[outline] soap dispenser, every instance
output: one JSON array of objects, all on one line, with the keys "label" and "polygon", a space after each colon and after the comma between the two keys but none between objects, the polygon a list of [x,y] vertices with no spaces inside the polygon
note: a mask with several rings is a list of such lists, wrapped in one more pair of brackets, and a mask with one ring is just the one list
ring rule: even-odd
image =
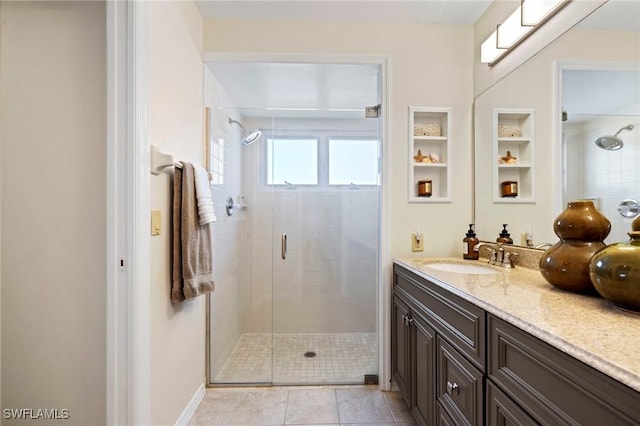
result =
[{"label": "soap dispenser", "polygon": [[503,224],[503,229],[499,235],[499,236],[496,241],[499,243],[508,244],[513,244],[513,240],[510,237],[510,235],[507,229],[508,224]]},{"label": "soap dispenser", "polygon": [[463,258],[470,260],[475,260],[479,259],[479,251],[474,250],[475,246],[479,243],[479,239],[476,236],[474,229],[474,224],[469,224],[469,229],[466,234],[466,236],[463,240]]}]

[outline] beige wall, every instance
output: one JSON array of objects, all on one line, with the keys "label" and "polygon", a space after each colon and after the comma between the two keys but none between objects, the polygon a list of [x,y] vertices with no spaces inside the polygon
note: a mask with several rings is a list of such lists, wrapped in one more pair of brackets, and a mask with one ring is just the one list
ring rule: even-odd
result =
[{"label": "beige wall", "polygon": [[[204,383],[205,369],[205,297],[173,305],[170,300],[171,270],[171,214],[172,168],[158,176],[151,176],[151,208],[160,210],[162,218],[162,234],[151,238],[151,425],[174,424],[198,389]],[[203,68],[201,58],[202,20],[193,2],[149,2],[150,40],[149,67],[149,142],[175,157],[176,161],[184,160],[197,164],[203,164],[202,138],[203,134]]]},{"label": "beige wall", "polygon": [[2,357],[2,408],[69,409],[68,420],[3,420],[3,424],[53,424],[98,425],[106,422],[105,274],[106,242],[105,98],[105,3],[93,2],[2,2],[1,51],[1,171]]},{"label": "beige wall", "polygon": [[[274,22],[262,21],[205,20],[204,41],[204,52],[273,53],[277,54],[370,55],[383,56],[389,59],[389,100],[387,144],[390,218],[390,247],[392,256],[411,256],[410,237],[413,227],[420,226],[425,233],[425,252],[419,255],[460,255],[462,238],[471,217],[472,184],[471,167],[471,102],[473,95],[473,28],[469,26],[392,25],[361,23]],[[453,145],[454,153],[453,204],[411,204],[407,203],[408,133],[408,107],[410,106],[453,107]],[[391,259],[382,259],[386,264]]]}]

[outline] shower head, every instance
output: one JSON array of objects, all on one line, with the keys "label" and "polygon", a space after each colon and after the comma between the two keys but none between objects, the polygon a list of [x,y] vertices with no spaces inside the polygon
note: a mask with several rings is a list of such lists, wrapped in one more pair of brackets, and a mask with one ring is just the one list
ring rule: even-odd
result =
[{"label": "shower head", "polygon": [[242,142],[245,145],[249,145],[256,141],[261,135],[261,131],[257,130],[253,132],[249,133],[240,122],[229,117],[228,120],[229,124],[237,124],[242,130],[243,139]]},{"label": "shower head", "polygon": [[244,145],[249,145],[256,141],[261,135],[261,131],[257,130],[253,132],[244,137],[243,141],[242,141]]},{"label": "shower head", "polygon": [[618,130],[615,135],[611,136],[611,135],[599,137],[595,142],[597,146],[603,149],[612,151],[613,150],[618,150],[622,148],[624,144],[622,140],[617,135],[624,130],[629,131],[633,130],[633,126],[634,125],[630,124]]}]

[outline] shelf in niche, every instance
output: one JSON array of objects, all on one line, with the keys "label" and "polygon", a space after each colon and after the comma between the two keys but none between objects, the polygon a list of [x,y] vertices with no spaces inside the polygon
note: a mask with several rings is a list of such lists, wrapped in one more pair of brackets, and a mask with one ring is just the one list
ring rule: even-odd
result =
[{"label": "shelf in niche", "polygon": [[506,143],[523,144],[528,143],[532,140],[530,138],[516,137],[500,137],[497,139],[499,143]]},{"label": "shelf in niche", "polygon": [[[493,176],[493,202],[499,204],[530,204],[535,203],[534,176],[534,156],[535,150],[534,121],[535,109],[518,109],[496,108],[493,111],[493,153],[494,157]],[[515,181],[518,185],[518,197],[501,197],[501,183],[505,181]],[[517,159],[517,163],[498,164],[501,157],[509,156],[508,152]],[[499,130],[506,128],[509,132],[509,127],[513,128],[515,133],[520,133],[520,136],[499,136]]]},{"label": "shelf in niche", "polygon": [[423,141],[442,142],[447,142],[447,137],[443,136],[413,136],[414,141]]},{"label": "shelf in niche", "polygon": [[415,163],[414,166],[417,167],[434,167],[446,168],[448,164],[444,163]]},{"label": "shelf in niche", "polygon": [[[451,120],[451,108],[431,107],[419,107],[409,106],[408,135],[409,149],[408,192],[408,202],[413,203],[448,203],[452,201],[451,192],[452,168],[447,164],[451,156],[452,143],[451,136],[452,125]],[[432,197],[418,197],[418,182],[424,180],[432,180]],[[437,156],[439,163],[424,163],[415,161],[414,156],[418,155],[418,150],[424,156]],[[415,135],[421,128],[430,127],[430,129],[439,128],[439,136]]]},{"label": "shelf in niche", "polygon": [[502,168],[506,169],[513,168],[530,168],[532,167],[531,164],[526,164],[522,163],[524,164],[498,164],[498,168]]}]

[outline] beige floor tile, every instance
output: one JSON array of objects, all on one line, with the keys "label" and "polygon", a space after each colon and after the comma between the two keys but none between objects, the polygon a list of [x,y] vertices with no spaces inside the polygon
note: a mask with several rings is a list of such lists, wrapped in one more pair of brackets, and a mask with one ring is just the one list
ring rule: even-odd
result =
[{"label": "beige floor tile", "polygon": [[363,424],[372,423],[394,423],[392,414],[384,397],[380,391],[376,389],[340,389],[336,391],[338,406],[338,410],[341,423],[359,423]]},{"label": "beige floor tile", "polygon": [[416,424],[398,392],[381,392],[377,387],[369,386],[356,387],[348,386],[305,386],[303,387],[271,387],[223,388],[209,389],[190,422],[190,426],[243,425],[284,425],[291,426],[296,425],[331,426],[341,425],[356,426],[412,426]]},{"label": "beige floor tile", "polygon": [[416,425],[415,420],[404,400],[399,392],[381,392],[385,398],[392,413],[394,419],[396,423],[400,423],[408,425]]},{"label": "beige floor tile", "polygon": [[229,425],[241,425],[245,426],[256,425],[284,425],[288,391],[283,389],[266,388],[263,390],[254,390],[242,393],[236,406],[235,411],[231,417]]},{"label": "beige floor tile", "polygon": [[318,390],[293,390],[289,391],[289,395],[286,412],[285,425],[338,424],[339,420],[335,390],[331,389],[320,389]]},{"label": "beige floor tile", "polygon": [[236,410],[241,393],[231,390],[208,390],[189,423],[190,426],[202,426],[206,425],[217,426],[228,425],[232,415]]}]

